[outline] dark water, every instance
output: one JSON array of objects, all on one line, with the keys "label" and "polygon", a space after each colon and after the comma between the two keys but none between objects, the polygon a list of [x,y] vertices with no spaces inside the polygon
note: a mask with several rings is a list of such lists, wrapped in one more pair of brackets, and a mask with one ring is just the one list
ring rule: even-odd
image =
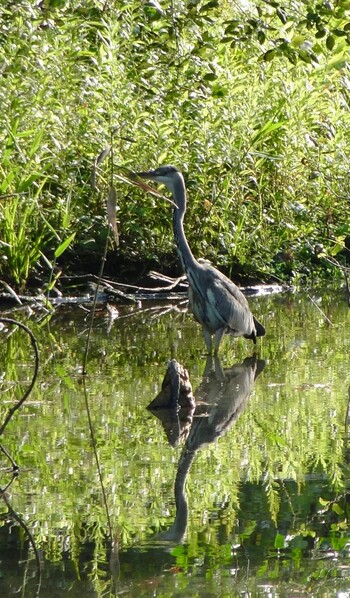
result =
[{"label": "dark water", "polygon": [[[81,309],[59,308],[49,317],[40,311],[10,314],[30,327],[38,342],[41,363],[39,377],[32,393],[10,421],[2,437],[3,447],[20,468],[13,482],[10,459],[3,452],[1,466],[2,490],[10,483],[1,503],[0,552],[0,596],[179,596],[350,596],[349,459],[348,433],[350,317],[344,295],[323,292],[306,295],[278,295],[249,300],[269,332],[258,344],[256,356],[249,340],[226,338],[218,360],[207,359],[200,328],[182,307],[146,304],[143,309],[119,308],[119,317],[112,321],[106,314],[96,314],[89,351],[85,384],[81,375],[89,318]],[[25,333],[6,326],[1,330],[0,361],[1,422],[27,387],[33,373],[33,351]],[[175,359],[187,369],[196,402],[196,409],[147,411],[148,404],[159,394],[169,359]]]}]

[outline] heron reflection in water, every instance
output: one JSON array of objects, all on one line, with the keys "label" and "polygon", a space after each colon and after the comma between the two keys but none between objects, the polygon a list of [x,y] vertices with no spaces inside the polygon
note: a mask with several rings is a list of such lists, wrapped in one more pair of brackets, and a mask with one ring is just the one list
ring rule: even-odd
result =
[{"label": "heron reflection in water", "polygon": [[[265,367],[265,361],[258,359],[255,354],[227,369],[222,369],[219,359],[208,356],[201,384],[194,393],[196,406],[191,426],[182,452],[179,460],[175,482],[175,494],[176,514],[174,522],[167,531],[157,535],[157,539],[178,542],[182,541],[186,531],[188,516],[188,505],[185,490],[186,478],[197,451],[206,445],[215,441],[230,429],[244,410],[256,379]],[[148,407],[151,411],[156,407],[156,414],[165,424],[166,433],[169,439],[169,421],[175,425],[175,430],[180,429],[175,420],[176,409],[173,403],[170,409],[161,409],[156,399]],[[173,360],[169,364],[171,375],[173,381],[170,393],[170,402],[174,399],[173,393],[180,395],[181,384],[179,384],[179,376],[183,376],[183,369],[179,368],[177,362]],[[188,390],[188,382],[185,375],[185,395],[191,396]],[[190,411],[192,408],[192,402],[189,398],[187,405]]]},{"label": "heron reflection in water", "polygon": [[208,352],[211,355],[213,348],[212,338],[214,334],[214,354],[217,355],[224,332],[235,336],[243,336],[256,342],[257,337],[265,335],[265,328],[251,313],[247,299],[236,285],[228,278],[207,262],[195,260],[184,233],[183,221],[186,210],[186,190],[183,176],[175,167],[168,165],[149,171],[135,173],[138,177],[164,184],[172,194],[175,205],[173,213],[173,227],[176,244],[189,285],[189,302],[193,315],[202,326],[203,333]]}]

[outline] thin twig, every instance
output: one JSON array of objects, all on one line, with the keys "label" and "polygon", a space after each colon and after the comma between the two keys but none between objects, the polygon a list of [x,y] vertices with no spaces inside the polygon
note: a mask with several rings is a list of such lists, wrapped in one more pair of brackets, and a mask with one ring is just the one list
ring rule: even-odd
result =
[{"label": "thin twig", "polygon": [[27,190],[26,192],[21,192],[5,194],[1,194],[0,197],[0,201],[4,199],[5,199],[18,196],[26,195],[28,194]]},{"label": "thin twig", "polygon": [[102,492],[104,505],[106,513],[107,520],[110,537],[112,540],[112,529],[107,500],[107,498],[102,475],[96,443],[89,405],[88,396],[86,386],[86,378],[83,378],[84,391],[85,403],[88,420],[90,432],[92,446],[98,472],[99,479]]},{"label": "thin twig", "polygon": [[[12,471],[16,476],[19,470],[19,469],[18,465],[16,463],[8,452],[6,448],[1,444],[0,445],[0,451],[4,453],[11,463],[12,465]],[[7,487],[3,490],[4,491],[5,491]]]},{"label": "thin twig", "polygon": [[31,330],[26,326],[20,322],[11,318],[0,317],[0,323],[2,322],[20,327],[22,329],[29,335],[34,352],[35,359],[34,370],[32,380],[27,390],[24,394],[22,398],[10,409],[0,429],[0,436],[2,435],[13,415],[22,405],[27,398],[31,392],[35,384],[38,373],[39,365],[39,354],[36,339]]},{"label": "thin twig", "polygon": [[19,305],[22,305],[22,302],[17,294],[5,281],[1,280],[0,281],[0,282],[8,292],[14,299]]},{"label": "thin twig", "polygon": [[307,296],[315,307],[317,308],[322,315],[325,320],[332,326],[333,326],[333,323],[328,317],[325,313],[319,306],[315,300],[308,294],[307,295]]},{"label": "thin twig", "polygon": [[85,348],[83,360],[83,365],[82,372],[85,376],[87,373],[86,367],[92,332],[93,323],[95,315],[97,302],[97,297],[100,284],[103,275],[104,267],[106,260],[109,238],[109,227],[108,229],[108,233],[106,238],[103,256],[102,255],[100,270],[94,294],[93,303],[91,314],[90,322]]}]

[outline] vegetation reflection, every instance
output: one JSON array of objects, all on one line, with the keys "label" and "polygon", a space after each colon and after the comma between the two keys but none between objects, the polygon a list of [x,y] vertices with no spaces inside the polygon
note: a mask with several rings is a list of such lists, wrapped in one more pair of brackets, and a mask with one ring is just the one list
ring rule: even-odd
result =
[{"label": "vegetation reflection", "polygon": [[[85,315],[59,309],[47,322],[39,312],[31,314],[30,325],[37,340],[42,364],[37,383],[29,399],[8,423],[3,441],[21,473],[9,488],[12,509],[27,523],[41,556],[43,569],[42,596],[52,592],[59,577],[62,590],[81,595],[83,585],[101,595],[113,586],[134,596],[148,595],[155,584],[159,596],[199,594],[201,587],[229,596],[233,585],[253,593],[268,586],[288,592],[296,582],[307,592],[333,582],[341,592],[350,541],[348,521],[348,438],[349,340],[345,324],[349,315],[343,298],[323,293],[313,298],[289,295],[254,299],[269,331],[260,346],[261,357],[247,358],[245,341],[224,339],[220,363],[208,360],[205,368],[201,330],[187,313],[154,313],[128,308],[112,323],[101,316],[95,321],[86,386],[113,534],[111,539],[89,432],[80,370],[87,327]],[[146,408],[152,398],[161,393],[164,365],[170,355],[186,366],[195,392],[196,410],[181,421],[181,409],[165,431],[172,444],[160,433],[159,409],[155,419]],[[0,357],[2,367],[0,416],[2,422],[31,380],[33,368],[29,342],[16,333],[7,338],[1,329]],[[7,572],[0,582],[1,593],[7,595],[23,583],[25,557],[33,573],[35,564],[31,547],[3,504],[0,537]],[[253,385],[263,359],[267,365]],[[238,397],[237,380],[243,393]],[[174,500],[174,479],[177,496]]]}]

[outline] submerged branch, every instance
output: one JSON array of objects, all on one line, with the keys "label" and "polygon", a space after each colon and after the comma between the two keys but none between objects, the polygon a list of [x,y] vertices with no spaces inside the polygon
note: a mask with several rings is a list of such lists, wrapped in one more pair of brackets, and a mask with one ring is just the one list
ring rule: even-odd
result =
[{"label": "submerged branch", "polygon": [[9,324],[14,325],[19,327],[23,330],[29,335],[34,352],[35,361],[34,366],[34,370],[31,383],[21,399],[10,409],[0,429],[0,437],[4,431],[12,417],[15,412],[19,409],[30,394],[35,384],[37,378],[39,366],[39,353],[36,339],[34,335],[30,329],[25,325],[18,321],[11,318],[0,317],[0,322]]}]

